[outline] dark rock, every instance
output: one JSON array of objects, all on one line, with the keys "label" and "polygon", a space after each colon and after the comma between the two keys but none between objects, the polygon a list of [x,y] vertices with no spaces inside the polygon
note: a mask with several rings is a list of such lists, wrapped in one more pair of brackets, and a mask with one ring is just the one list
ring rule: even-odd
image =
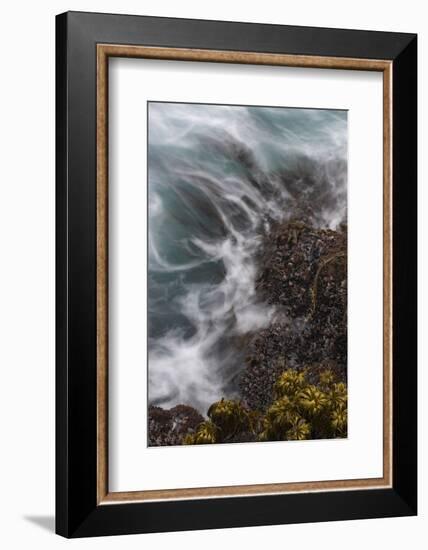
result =
[{"label": "dark rock", "polygon": [[277,307],[278,314],[270,326],[254,335],[250,340],[245,369],[240,381],[242,397],[250,408],[265,411],[274,398],[273,388],[278,375],[289,367],[297,369],[308,368],[308,377],[315,379],[319,372],[328,365],[340,380],[346,380],[347,350],[347,254],[346,225],[338,231],[314,228],[299,220],[278,225],[272,229],[267,238],[259,261],[260,269],[257,281],[257,289],[262,300]]},{"label": "dark rock", "polygon": [[184,437],[188,434],[194,433],[199,424],[203,422],[204,418],[200,415],[198,411],[192,407],[180,404],[168,410],[155,406],[149,406],[148,413],[148,432],[149,446],[180,445]]}]

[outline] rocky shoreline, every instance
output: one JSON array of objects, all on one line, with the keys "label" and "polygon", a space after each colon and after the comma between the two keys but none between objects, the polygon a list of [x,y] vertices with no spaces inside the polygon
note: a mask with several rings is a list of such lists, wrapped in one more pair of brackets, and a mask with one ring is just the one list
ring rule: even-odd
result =
[{"label": "rocky shoreline", "polygon": [[148,413],[149,446],[236,442],[283,439],[312,439],[322,437],[345,437],[347,428],[347,399],[346,376],[347,352],[347,227],[342,225],[338,230],[318,229],[301,220],[292,220],[274,226],[261,244],[256,288],[260,301],[275,306],[275,315],[267,328],[245,336],[246,361],[239,383],[240,401],[221,400],[213,404],[206,413],[208,420],[193,408],[183,404],[168,410],[150,405]]}]

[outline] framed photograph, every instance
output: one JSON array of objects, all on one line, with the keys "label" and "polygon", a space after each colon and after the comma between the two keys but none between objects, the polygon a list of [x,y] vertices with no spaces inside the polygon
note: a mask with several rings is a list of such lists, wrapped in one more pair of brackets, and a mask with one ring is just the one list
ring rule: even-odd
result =
[{"label": "framed photograph", "polygon": [[56,516],[57,534],[75,537],[414,515],[417,511],[416,294],[416,99],[417,37],[409,34],[70,12],[57,16],[57,150],[57,229]]}]

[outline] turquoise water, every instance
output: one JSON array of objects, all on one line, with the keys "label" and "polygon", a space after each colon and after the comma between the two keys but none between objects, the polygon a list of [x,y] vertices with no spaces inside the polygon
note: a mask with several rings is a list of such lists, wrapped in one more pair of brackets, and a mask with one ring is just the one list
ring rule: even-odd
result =
[{"label": "turquoise water", "polygon": [[269,227],[276,222],[303,216],[316,226],[333,228],[346,220],[347,174],[347,115],[346,111],[161,103],[149,104],[148,158],[149,236],[148,270],[149,402],[168,408],[180,403],[192,405],[204,413],[209,404],[223,396],[234,397],[245,354],[235,343],[243,335],[267,326],[275,316],[275,309],[259,302],[255,291],[256,261],[263,235],[269,234]]}]

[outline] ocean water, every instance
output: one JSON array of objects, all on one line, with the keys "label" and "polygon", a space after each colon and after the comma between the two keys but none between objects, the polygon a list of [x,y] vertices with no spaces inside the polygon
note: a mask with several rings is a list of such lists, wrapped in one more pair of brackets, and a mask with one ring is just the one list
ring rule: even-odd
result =
[{"label": "ocean water", "polygon": [[347,220],[347,111],[301,109],[278,107],[254,107],[150,102],[148,109],[148,212],[149,219],[148,294],[149,403],[168,408],[180,403],[192,405],[204,415],[210,404],[222,397],[236,397],[239,377],[245,364],[245,336],[268,325],[275,315],[274,309],[261,302],[255,291],[258,252],[272,224],[292,218],[304,219],[316,226],[334,228]]}]

